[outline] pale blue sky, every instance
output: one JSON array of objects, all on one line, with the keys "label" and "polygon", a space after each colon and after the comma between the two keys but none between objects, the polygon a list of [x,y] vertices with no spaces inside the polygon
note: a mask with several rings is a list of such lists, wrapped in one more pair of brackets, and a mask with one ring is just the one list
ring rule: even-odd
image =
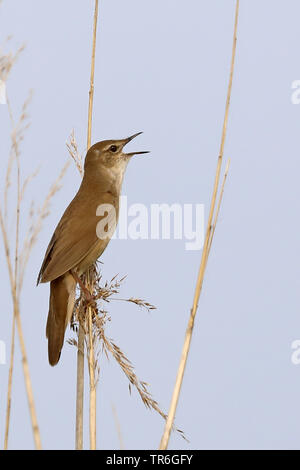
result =
[{"label": "pale blue sky", "polygon": [[[300,3],[296,0],[241,0],[236,63],[225,155],[231,158],[231,166],[214,243],[207,271],[176,420],[191,441],[188,445],[176,434],[171,437],[170,448],[194,449],[299,448],[299,413],[300,367],[291,363],[291,342],[300,338],[299,294],[300,283],[298,250],[299,234],[299,144],[300,106],[291,104],[291,83],[300,78],[298,54]],[[123,190],[130,203],[203,203],[208,207],[217,159],[225,102],[230,60],[235,2],[231,0],[101,0],[100,4],[95,83],[93,142],[107,138],[121,138],[143,129],[143,134],[135,144],[151,151],[151,155],[133,160],[127,170]],[[22,147],[22,169],[24,177],[40,165],[40,173],[31,186],[28,197],[41,201],[67,158],[65,142],[73,126],[82,150],[85,145],[93,1],[66,0],[60,1],[4,0],[0,11],[1,41],[13,33],[12,48],[26,42],[26,49],[12,73],[7,86],[13,109],[17,112],[31,87],[35,91],[30,110],[32,123]],[[117,273],[128,276],[121,293],[122,297],[143,297],[159,307],[149,315],[130,304],[114,303],[110,309],[112,320],[107,332],[128,355],[141,379],[151,384],[151,391],[164,410],[168,409],[193,293],[201,252],[185,251],[184,241],[114,240],[103,255],[103,276],[108,279]],[[71,167],[55,200],[29,264],[22,297],[22,316],[43,447],[61,449],[74,447],[75,386],[76,370],[74,347],[65,345],[60,363],[54,369],[48,365],[45,332],[48,303],[48,284],[35,288],[35,280],[47,245],[57,221],[76,191],[80,180],[75,168]],[[116,407],[126,448],[157,448],[163,429],[163,419],[145,409],[136,393],[129,395],[127,380],[114,362],[101,358],[102,371],[98,391],[98,447],[110,449],[119,447],[111,406]],[[11,448],[32,449],[33,442],[18,351],[13,387]],[[6,269],[1,251],[1,297],[0,339],[6,341],[9,350],[11,315]],[[6,106],[0,105],[1,136],[1,185],[6,164],[8,121]],[[0,437],[2,442],[8,366],[0,367]]]}]

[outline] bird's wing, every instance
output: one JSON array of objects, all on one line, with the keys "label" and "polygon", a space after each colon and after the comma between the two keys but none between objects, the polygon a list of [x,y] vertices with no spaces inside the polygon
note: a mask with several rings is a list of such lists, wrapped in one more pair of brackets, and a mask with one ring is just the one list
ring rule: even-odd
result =
[{"label": "bird's wing", "polygon": [[48,282],[54,280],[68,271],[75,268],[92,252],[97,252],[98,258],[104,250],[107,244],[107,240],[101,240],[97,235],[96,231],[97,225],[102,218],[107,217],[107,213],[102,216],[96,216],[96,211],[100,200],[102,204],[111,204],[116,205],[116,201],[113,201],[111,195],[107,193],[103,193],[97,199],[86,201],[79,198],[75,197],[64,213],[52,237],[46,252],[38,278],[38,282]]}]

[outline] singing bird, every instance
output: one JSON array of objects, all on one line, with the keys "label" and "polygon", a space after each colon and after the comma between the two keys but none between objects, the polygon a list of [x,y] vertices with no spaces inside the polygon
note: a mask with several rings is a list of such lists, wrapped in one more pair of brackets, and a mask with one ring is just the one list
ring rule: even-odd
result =
[{"label": "singing bird", "polygon": [[[125,139],[119,140],[107,140],[96,143],[87,152],[84,165],[84,174],[79,190],[65,211],[54,232],[47,249],[38,277],[37,284],[50,282],[49,310],[46,329],[46,335],[48,339],[48,356],[50,365],[54,366],[58,363],[63,345],[66,328],[71,319],[75,301],[75,290],[80,278],[101,255],[109,242],[118,219],[119,211],[119,199],[124,175],[128,162],[133,155],[149,153],[145,151],[127,153],[123,152],[124,146],[141,133],[140,132]],[[100,220],[104,220],[104,230],[98,230]]]}]

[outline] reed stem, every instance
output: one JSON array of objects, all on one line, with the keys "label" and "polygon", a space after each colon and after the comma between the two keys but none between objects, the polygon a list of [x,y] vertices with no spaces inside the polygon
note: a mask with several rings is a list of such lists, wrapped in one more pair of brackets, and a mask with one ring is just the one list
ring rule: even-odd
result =
[{"label": "reed stem", "polygon": [[[85,333],[83,330],[83,326],[79,320],[78,345],[77,368],[77,388],[76,411],[76,449],[83,449],[83,406],[84,384],[84,341]],[[89,364],[90,388],[90,406],[89,410],[90,426],[90,449],[95,451],[96,447],[96,396],[95,381],[94,358],[94,352],[92,330],[92,311],[90,306],[87,310],[89,345],[89,356],[88,360]],[[91,147],[92,124],[93,105],[94,89],[95,57],[96,45],[96,38],[98,17],[99,1],[95,0],[93,28],[92,50],[89,95],[88,116],[87,139],[87,150]],[[88,273],[87,278],[87,288],[91,291],[90,279]]]},{"label": "reed stem", "polygon": [[[212,196],[208,220],[204,245],[196,285],[193,302],[187,327],[175,384],[164,430],[160,443],[159,449],[163,450],[167,449],[171,431],[173,427],[178,402],[179,398],[191,342],[195,318],[198,307],[199,298],[201,293],[207,262],[212,240],[212,236],[214,235],[213,220],[220,178],[226,135],[233,78],[235,60],[237,36],[237,30],[239,6],[239,0],[236,1],[234,28],[230,72],[222,132],[220,148],[218,159]],[[223,193],[221,191],[221,198]]]}]

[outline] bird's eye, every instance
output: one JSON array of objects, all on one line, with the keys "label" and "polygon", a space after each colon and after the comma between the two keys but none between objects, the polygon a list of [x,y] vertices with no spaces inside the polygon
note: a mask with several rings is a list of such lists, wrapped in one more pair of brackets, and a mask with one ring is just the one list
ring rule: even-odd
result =
[{"label": "bird's eye", "polygon": [[115,145],[111,145],[109,149],[111,152],[116,152],[117,150],[117,146]]}]

